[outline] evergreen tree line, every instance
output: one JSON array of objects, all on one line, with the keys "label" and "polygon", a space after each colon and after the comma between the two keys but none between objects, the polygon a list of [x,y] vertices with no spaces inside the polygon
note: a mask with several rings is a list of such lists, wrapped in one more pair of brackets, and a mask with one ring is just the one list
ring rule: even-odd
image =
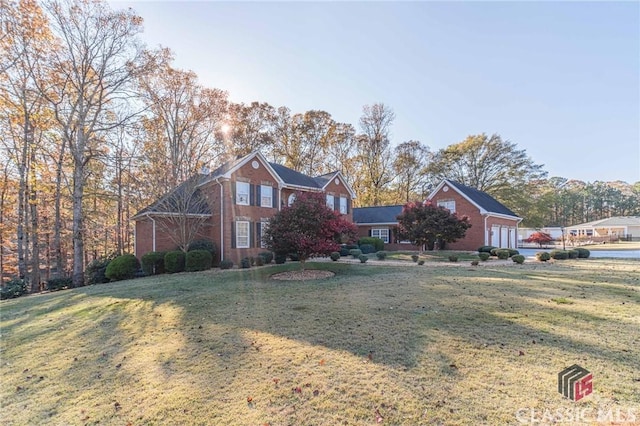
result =
[{"label": "evergreen tree line", "polygon": [[3,159],[0,172],[0,282],[16,276],[25,279],[32,291],[37,291],[41,282],[56,277],[72,277],[74,286],[83,285],[85,266],[94,259],[133,251],[133,225],[130,218],[138,211],[196,173],[213,169],[228,160],[259,149],[268,159],[313,176],[340,170],[358,195],[354,206],[397,204],[423,199],[442,178],[449,178],[490,193],[525,219],[525,226],[566,225],[617,215],[640,215],[640,183],[576,181],[551,177],[518,146],[498,135],[477,134],[435,152],[418,140],[394,141],[390,134],[396,116],[390,107],[381,103],[364,106],[358,123],[339,123],[326,111],[293,112],[285,106],[276,107],[264,102],[232,103],[226,91],[201,85],[195,72],[174,68],[170,49],[148,49],[140,40],[143,20],[132,10],[114,10],[104,1],[82,0],[0,1],[0,151]]}]

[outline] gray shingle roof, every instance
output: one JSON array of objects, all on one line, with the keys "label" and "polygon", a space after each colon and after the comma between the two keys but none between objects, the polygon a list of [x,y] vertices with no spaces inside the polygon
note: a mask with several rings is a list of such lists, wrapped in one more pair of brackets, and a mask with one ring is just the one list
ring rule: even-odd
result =
[{"label": "gray shingle roof", "polygon": [[311,177],[279,164],[273,163],[269,163],[274,170],[281,178],[285,183],[292,185],[302,186],[321,189],[322,188],[315,179]]},{"label": "gray shingle roof", "polygon": [[470,187],[451,180],[447,180],[449,183],[479,206],[488,212],[518,217],[515,213],[492,197],[488,194],[479,190]]},{"label": "gray shingle roof", "polygon": [[[134,217],[149,213],[161,214],[164,213],[181,213],[203,215],[210,215],[211,211],[207,202],[197,187],[207,176],[199,174],[194,176],[187,180],[152,204],[139,211]],[[186,193],[190,190],[190,194]]]},{"label": "gray shingle roof", "polygon": [[381,206],[369,207],[353,208],[353,219],[356,224],[372,224],[393,223],[397,223],[397,216],[402,212],[403,206],[401,205],[395,205],[391,206]]}]

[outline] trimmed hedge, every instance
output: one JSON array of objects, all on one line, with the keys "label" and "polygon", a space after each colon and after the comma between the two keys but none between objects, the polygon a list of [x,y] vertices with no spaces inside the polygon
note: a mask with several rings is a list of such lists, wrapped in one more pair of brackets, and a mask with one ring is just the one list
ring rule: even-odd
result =
[{"label": "trimmed hedge", "polygon": [[425,261],[426,260],[420,260],[416,263],[419,265],[424,265]]},{"label": "trimmed hedge", "polygon": [[479,252],[478,257],[479,255],[480,260],[485,261],[487,261],[490,257],[490,253],[486,252]]},{"label": "trimmed hedge", "polygon": [[449,261],[452,262],[458,262],[458,256],[454,254],[452,254],[448,256]]},{"label": "trimmed hedge", "polygon": [[211,269],[212,265],[213,257],[212,253],[208,250],[192,250],[186,253],[185,262],[185,270],[189,272],[201,271]]},{"label": "trimmed hedge", "polygon": [[340,252],[339,252],[342,257],[349,256],[350,249],[349,249],[344,245],[340,247]]},{"label": "trimmed hedge", "polygon": [[276,264],[283,264],[285,263],[287,259],[287,255],[285,254],[275,254],[275,255],[274,259]]},{"label": "trimmed hedge", "polygon": [[385,260],[387,256],[387,252],[385,251],[379,251],[376,253],[376,257],[379,259],[377,260]]},{"label": "trimmed hedge", "polygon": [[490,253],[493,249],[497,249],[497,247],[493,246],[480,246],[482,247],[478,248],[478,252],[483,253],[481,252]]},{"label": "trimmed hedge", "polygon": [[360,261],[360,263],[366,263],[368,260],[368,256],[364,255],[366,254],[361,254],[361,256],[360,254],[358,258]]},{"label": "trimmed hedge", "polygon": [[418,262],[419,256],[419,255],[414,254],[410,256],[412,257],[411,258],[413,262]]},{"label": "trimmed hedge", "polygon": [[165,254],[164,261],[164,266],[167,273],[174,273],[183,272],[185,269],[185,253],[181,251],[177,250],[175,251],[170,251]]},{"label": "trimmed hedge", "polygon": [[569,259],[576,259],[579,257],[579,253],[577,250],[573,249],[567,251]]},{"label": "trimmed hedge", "polygon": [[523,264],[525,260],[525,257],[522,255],[519,254],[512,256],[512,261],[518,264]]},{"label": "trimmed hedge", "polygon": [[569,258],[569,253],[565,250],[552,250],[550,253],[551,258],[558,260],[565,260]]},{"label": "trimmed hedge", "polygon": [[498,258],[498,259],[505,260],[509,258],[510,256],[510,251],[507,249],[498,249],[496,250],[492,250]]},{"label": "trimmed hedge", "polygon": [[107,283],[110,281],[106,276],[106,270],[109,264],[113,260],[110,258],[98,258],[100,259],[95,259],[88,264],[85,270],[85,278],[88,285],[97,284]]},{"label": "trimmed hedge", "polygon": [[360,250],[361,250],[363,254],[367,254],[374,253],[377,251],[375,247],[371,244],[364,244],[360,245]]},{"label": "trimmed hedge", "polygon": [[258,256],[263,258],[264,265],[265,264],[270,264],[273,260],[273,253],[269,251],[259,252]]},{"label": "trimmed hedge", "polygon": [[250,268],[252,263],[252,259],[249,257],[245,257],[241,259],[240,263],[240,267],[244,269],[249,268]]},{"label": "trimmed hedge", "polygon": [[190,243],[187,249],[187,252],[191,251],[200,250],[205,250],[210,252],[213,259],[217,253],[217,245],[213,242],[209,240],[205,239],[197,240]]},{"label": "trimmed hedge", "polygon": [[375,252],[379,251],[384,250],[384,242],[382,239],[375,237],[363,237],[358,240],[358,244],[363,252],[364,253],[366,253],[364,249],[362,249],[362,245],[372,245],[374,248]]},{"label": "trimmed hedge", "polygon": [[143,272],[147,275],[154,275],[161,274],[165,273],[164,260],[165,252],[152,251],[147,253],[142,256],[141,260],[141,264]]},{"label": "trimmed hedge", "polygon": [[233,261],[228,259],[223,259],[220,263],[220,269],[231,269],[234,265]]},{"label": "trimmed hedge", "polygon": [[299,255],[296,253],[291,253],[287,256],[289,257],[291,261],[299,261]]},{"label": "trimmed hedge", "polygon": [[360,255],[362,255],[363,254],[361,250],[359,249],[352,249],[350,250],[350,254],[354,259],[358,259]]},{"label": "trimmed hedge", "polygon": [[588,249],[582,248],[577,248],[573,249],[578,252],[578,257],[581,258],[589,258],[590,256],[590,252]]},{"label": "trimmed hedge", "polygon": [[551,257],[549,253],[544,251],[540,251],[542,252],[537,252],[536,255],[537,260],[544,262],[545,262],[551,259]]},{"label": "trimmed hedge", "polygon": [[338,261],[340,259],[341,255],[339,252],[333,252],[329,254],[332,261]]},{"label": "trimmed hedge", "polygon": [[509,252],[509,256],[512,257],[516,255],[519,255],[520,254],[518,250],[514,249],[507,249]]},{"label": "trimmed hedge", "polygon": [[252,263],[256,266],[264,266],[264,257],[258,255],[252,258]]},{"label": "trimmed hedge", "polygon": [[134,278],[137,272],[140,268],[140,264],[137,258],[132,254],[124,254],[126,255],[119,256],[112,260],[108,265],[105,272],[105,276],[111,281],[116,281],[130,279]]},{"label": "trimmed hedge", "polygon": [[65,288],[72,288],[72,278],[68,277],[64,278],[53,278],[47,281],[46,286],[47,290],[52,291],[57,291],[61,290]]}]

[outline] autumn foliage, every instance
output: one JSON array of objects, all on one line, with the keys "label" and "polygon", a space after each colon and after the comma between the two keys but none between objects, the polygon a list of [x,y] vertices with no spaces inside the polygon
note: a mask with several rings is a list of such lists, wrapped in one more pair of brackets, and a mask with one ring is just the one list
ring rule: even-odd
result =
[{"label": "autumn foliage", "polygon": [[397,218],[399,225],[398,229],[400,237],[409,240],[415,245],[433,247],[434,243],[439,240],[446,242],[453,242],[464,237],[466,230],[472,227],[467,216],[458,219],[457,215],[442,207],[437,206],[430,202],[411,202],[404,205],[402,212]]},{"label": "autumn foliage", "polygon": [[544,232],[535,232],[530,236],[526,239],[524,241],[528,243],[536,243],[541,247],[545,244],[549,243],[554,240],[553,239],[550,235]]},{"label": "autumn foliage", "polygon": [[290,207],[285,207],[271,218],[263,236],[263,240],[269,249],[278,254],[285,254],[293,253],[297,254],[302,265],[308,259],[315,256],[326,256],[335,251],[339,251],[341,242],[347,242],[355,240],[357,232],[356,226],[345,219],[338,213],[327,207],[324,194],[302,192],[297,194],[295,202]]}]

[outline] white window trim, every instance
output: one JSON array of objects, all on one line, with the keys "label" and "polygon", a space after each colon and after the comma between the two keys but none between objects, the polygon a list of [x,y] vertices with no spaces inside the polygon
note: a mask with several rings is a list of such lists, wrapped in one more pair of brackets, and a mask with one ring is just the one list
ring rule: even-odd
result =
[{"label": "white window trim", "polygon": [[[375,228],[371,229],[371,235],[372,237],[379,238],[388,244],[389,242],[389,237],[390,235],[389,228]],[[380,231],[386,231],[386,235],[384,239],[382,236],[382,232]],[[378,236],[374,235],[374,232],[378,234]]]},{"label": "white window trim", "polygon": [[[250,205],[250,184],[246,182],[236,182],[236,204],[241,205]],[[241,194],[246,194],[246,202],[242,202],[241,198]],[[246,192],[241,191],[241,188],[246,188]]]},{"label": "white window trim", "polygon": [[451,213],[455,213],[456,209],[455,200],[440,200],[437,202],[437,206],[445,208],[451,212]]},{"label": "white window trim", "polygon": [[[327,207],[328,207],[332,210],[334,210],[335,206],[335,196],[331,194],[326,194],[326,199],[325,197]],[[329,203],[329,198],[331,199],[331,203]]]},{"label": "white window trim", "polygon": [[340,197],[340,213],[343,214],[347,214],[348,210],[348,205],[347,198],[345,197]]},{"label": "white window trim", "polygon": [[[273,207],[273,190],[271,186],[265,185],[261,185],[261,199],[260,203],[261,207],[269,207],[269,208]],[[264,203],[266,198],[268,198],[268,203]],[[268,196],[265,195],[267,192]]]},{"label": "white window trim", "polygon": [[[236,248],[249,248],[250,246],[250,222],[246,221],[236,221],[235,224],[236,229],[235,230]],[[239,225],[242,225],[246,225],[246,236],[241,236],[240,233]],[[240,242],[240,238],[246,238],[246,244],[241,244]]]}]

